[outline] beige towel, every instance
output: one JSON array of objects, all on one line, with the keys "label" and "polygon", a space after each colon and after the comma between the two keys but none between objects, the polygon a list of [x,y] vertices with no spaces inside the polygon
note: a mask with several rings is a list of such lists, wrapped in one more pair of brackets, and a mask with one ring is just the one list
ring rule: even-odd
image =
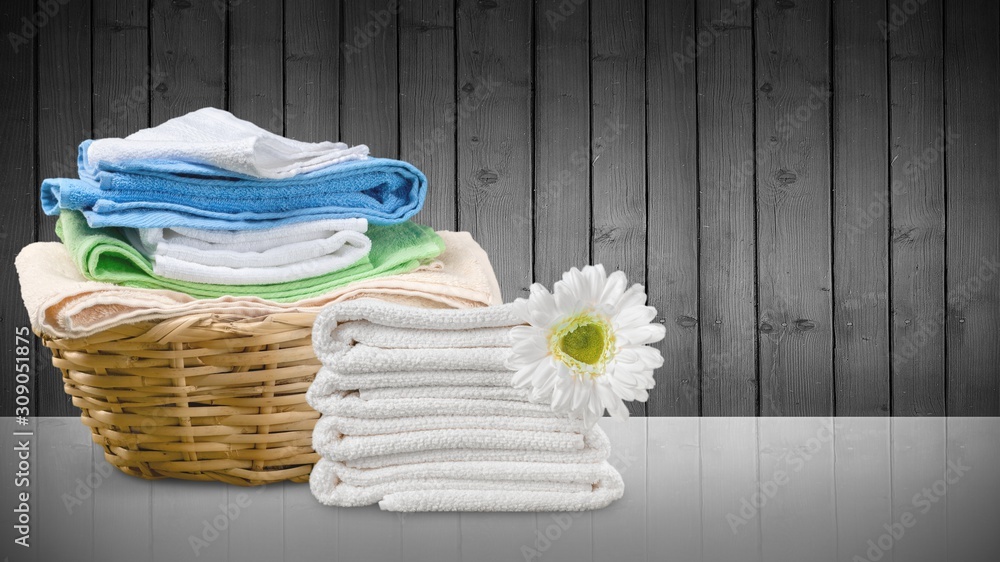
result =
[{"label": "beige towel", "polygon": [[175,291],[137,289],[86,280],[75,267],[68,252],[60,243],[35,243],[23,248],[15,262],[20,281],[22,296],[34,330],[55,337],[85,337],[121,324],[158,320],[191,314],[209,313],[253,317],[278,312],[317,312],[326,304],[367,297],[429,308],[469,308],[502,303],[496,278],[487,255],[467,232],[439,232],[447,247],[435,262],[409,273],[357,282],[322,296],[293,303],[277,303],[253,297],[224,297],[213,299],[197,299]]}]

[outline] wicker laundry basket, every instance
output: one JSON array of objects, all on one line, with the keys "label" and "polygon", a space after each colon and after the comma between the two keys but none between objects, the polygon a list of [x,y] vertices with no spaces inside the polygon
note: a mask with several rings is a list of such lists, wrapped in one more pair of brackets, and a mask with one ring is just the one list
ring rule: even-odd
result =
[{"label": "wicker laundry basket", "polygon": [[62,371],[66,391],[82,412],[82,422],[93,430],[93,440],[104,448],[106,459],[125,473],[144,478],[175,478],[250,486],[286,480],[305,483],[318,456],[311,447],[312,430],[320,415],[305,402],[305,393],[320,366],[311,346],[311,332],[315,314],[280,313],[258,318],[238,318],[209,315],[191,315],[158,322],[120,326],[82,339],[53,339],[42,335],[45,345],[52,350],[53,364]]}]

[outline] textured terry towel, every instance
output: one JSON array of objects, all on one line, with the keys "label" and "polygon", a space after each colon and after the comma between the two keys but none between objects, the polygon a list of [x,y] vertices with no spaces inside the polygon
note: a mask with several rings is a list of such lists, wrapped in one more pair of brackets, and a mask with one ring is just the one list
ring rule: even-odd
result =
[{"label": "textured terry towel", "polygon": [[[445,251],[434,261],[408,273],[360,281],[313,298],[291,303],[279,303],[255,297],[222,297],[214,299],[198,299],[177,291],[140,289],[87,280],[80,272],[63,244],[52,242],[33,243],[23,248],[15,260],[23,299],[34,331],[55,337],[75,338],[86,337],[122,324],[159,320],[193,314],[216,314],[250,318],[277,312],[317,312],[326,304],[360,298],[375,298],[429,308],[468,308],[499,304],[501,300],[499,287],[487,255],[468,233],[443,231],[438,233],[445,242]],[[505,373],[507,386],[513,373]]]},{"label": "textured terry towel", "polygon": [[248,231],[217,231],[190,229],[121,229],[131,244],[152,263],[153,273],[164,278],[200,283],[251,284],[273,284],[309,278],[344,269],[359,262],[370,251],[371,242],[365,234],[367,223],[362,219],[338,219],[322,221],[313,221],[264,230]]},{"label": "textured terry towel", "polygon": [[484,462],[480,461],[434,462],[360,470],[325,458],[319,461],[310,476],[310,488],[316,498],[325,505],[348,506],[363,506],[378,502],[382,510],[397,511],[579,511],[604,507],[623,496],[624,487],[621,477],[607,462],[584,464],[561,464],[541,462]]},{"label": "textured terry towel", "polygon": [[[474,448],[456,449],[434,449],[404,453],[369,456],[344,462],[352,468],[376,468],[430,462],[486,461],[499,462],[545,462],[571,464],[576,463],[599,463],[608,459],[610,455],[610,443],[605,433],[597,425],[583,435],[584,448],[566,451],[489,449]],[[314,448],[320,455],[328,457],[326,446],[328,438],[314,431]]]},{"label": "textured terry towel", "polygon": [[269,228],[313,220],[344,218],[364,218],[374,224],[394,224],[405,221],[421,209],[426,193],[426,179],[422,172],[408,163],[396,160],[373,158],[345,162],[287,179],[261,179],[238,175],[207,166],[178,162],[139,161],[131,163],[127,169],[110,166],[89,177],[92,167],[86,162],[89,140],[80,145],[79,168],[82,179],[57,178],[44,180],[41,189],[42,208],[47,214],[56,215],[62,209],[81,210],[92,227],[113,226],[143,228],[185,227],[214,230],[245,230]]},{"label": "textured terry towel", "polygon": [[147,160],[187,162],[206,165],[242,174],[263,178],[286,178],[341,162],[366,158],[369,151],[365,144],[352,147],[340,142],[302,142],[279,136],[241,119],[224,110],[213,108],[205,108],[171,119],[156,127],[140,130],[125,138],[112,138],[96,140],[89,145],[88,158],[90,165],[96,170],[112,166],[118,169],[127,169],[133,162]]},{"label": "textured terry towel", "polygon": [[349,268],[304,280],[268,285],[235,285],[196,283],[168,279],[155,275],[149,261],[127,242],[119,229],[95,229],[90,227],[79,212],[63,211],[57,224],[56,231],[84,275],[93,280],[140,288],[177,290],[197,298],[214,298],[224,296],[254,296],[279,302],[292,302],[320,295],[354,282],[376,277],[404,273],[439,255],[444,248],[444,241],[431,229],[409,222],[383,227],[372,227],[367,234],[372,241],[372,250],[368,256]]}]

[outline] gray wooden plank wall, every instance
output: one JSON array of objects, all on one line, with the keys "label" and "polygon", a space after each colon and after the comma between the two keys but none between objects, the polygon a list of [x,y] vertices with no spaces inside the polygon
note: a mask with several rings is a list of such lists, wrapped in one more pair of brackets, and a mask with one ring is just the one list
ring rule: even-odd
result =
[{"label": "gray wooden plank wall", "polygon": [[[924,2],[695,0],[490,0],[191,0],[76,0],[69,3],[9,0],[0,7],[3,25],[3,173],[7,192],[0,248],[5,264],[32,240],[53,240],[52,219],[38,212],[35,193],[42,178],[73,173],[76,144],[87,137],[119,136],[205,105],[223,107],[274,131],[307,141],[337,138],[416,162],[432,181],[428,203],[417,219],[438,228],[469,230],[489,252],[507,300],[523,295],[532,280],[550,284],[568,267],[599,261],[644,284],[667,330],[664,365],[648,404],[632,406],[634,415],[999,415],[1000,400],[1000,193],[995,189],[999,142],[997,8],[995,1],[928,0]],[[37,345],[35,414],[74,415],[44,347]],[[0,315],[5,353],[12,352],[14,329],[27,324],[11,268],[4,276]],[[14,386],[3,376],[0,413],[12,414]]]}]

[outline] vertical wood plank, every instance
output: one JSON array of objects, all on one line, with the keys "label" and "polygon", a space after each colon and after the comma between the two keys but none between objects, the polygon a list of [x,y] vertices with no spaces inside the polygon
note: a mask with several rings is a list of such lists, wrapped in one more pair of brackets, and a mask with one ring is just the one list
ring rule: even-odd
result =
[{"label": "vertical wood plank", "polygon": [[[938,500],[933,502],[923,496],[923,491],[941,477],[946,467],[947,430],[945,418],[897,418],[891,418],[892,459],[891,457],[893,521],[898,522],[912,518],[915,522],[912,532],[907,532],[904,540],[896,541],[892,546],[892,560],[911,562],[937,562],[948,559],[948,498],[933,496]],[[866,551],[863,557],[875,558],[881,548],[876,543],[875,547],[866,544]],[[883,530],[874,530],[871,539],[877,541]],[[868,549],[873,550],[869,556]]]},{"label": "vertical wood plank", "polygon": [[837,529],[836,498],[834,488],[834,418],[803,418],[795,419],[766,417],[760,419],[760,449],[759,458],[761,507],[759,512],[762,533],[761,550],[763,560],[778,562],[792,562],[802,560],[837,562]]},{"label": "vertical wood plank", "polygon": [[[484,100],[477,111],[457,116],[457,166],[459,209],[458,229],[469,231],[490,256],[505,302],[524,295],[533,279],[532,264],[532,203],[531,198],[532,158],[532,7],[530,2],[503,0],[487,2],[460,0],[456,14],[457,80],[459,104],[472,95]],[[493,92],[487,96],[482,92],[484,88]]]},{"label": "vertical wood plank", "polygon": [[339,140],[339,60],[340,0],[286,0],[284,20],[285,64],[284,110],[285,114],[285,135],[299,140],[316,142]]},{"label": "vertical wood plank", "polygon": [[834,2],[834,84],[832,137],[833,151],[834,236],[833,265],[836,352],[834,358],[836,414],[844,416],[888,416],[890,405],[888,239],[889,209],[888,182],[888,105],[885,39],[877,23],[885,18],[885,4],[861,0]]},{"label": "vertical wood plank", "polygon": [[754,507],[755,493],[759,496],[758,475],[758,420],[754,418],[714,417],[699,418],[701,446],[701,540],[702,560],[738,560],[746,562],[762,562],[760,551],[761,520],[758,507]]},{"label": "vertical wood plank", "polygon": [[257,0],[253,2],[230,1],[228,51],[228,108],[237,117],[250,121],[267,130],[279,134],[284,133],[283,68],[283,0]]},{"label": "vertical wood plank", "polygon": [[599,423],[613,445],[609,461],[620,473],[624,482],[625,490],[623,497],[604,509],[593,512],[593,547],[593,560],[647,560],[647,528],[646,524],[649,498],[646,490],[647,472],[647,419],[631,418],[624,422],[606,419]]},{"label": "vertical wood plank", "polygon": [[[19,293],[20,287],[17,275],[13,274],[13,261],[23,247],[36,240],[35,223],[39,211],[34,157],[36,144],[35,112],[35,45],[32,39],[14,32],[14,38],[8,37],[10,44],[4,46],[5,52],[0,83],[0,99],[4,100],[5,110],[0,113],[0,129],[5,132],[5,142],[0,143],[0,161],[5,162],[4,175],[7,190],[4,205],[0,206],[0,261],[11,271],[0,279],[0,329],[7,339],[3,345],[4,357],[15,358],[15,336],[17,327],[31,326]],[[0,4],[0,30],[19,30],[24,18],[30,18],[36,4],[29,0],[19,0]],[[0,414],[7,416],[15,415],[15,379],[12,371],[0,385]],[[35,393],[29,414],[36,416],[45,405]],[[30,367],[33,380],[28,383],[29,392],[36,393],[37,367],[41,361]],[[31,333],[26,335],[37,357],[37,349],[43,347],[33,341]]]},{"label": "vertical wood plank", "polygon": [[402,550],[405,560],[432,560],[442,562],[457,562],[461,560],[461,554],[460,513],[434,512],[432,513],[396,513],[400,521]]},{"label": "vertical wood plank", "polygon": [[32,536],[39,560],[94,560],[94,489],[102,483],[96,482],[95,449],[89,433],[77,419],[66,417],[45,417],[37,420],[34,463],[37,497]]},{"label": "vertical wood plank", "polygon": [[[54,177],[76,177],[78,145],[84,140],[90,138],[92,130],[91,97],[91,1],[84,0],[58,5],[58,9],[39,30],[37,38],[38,122],[37,138],[38,172],[39,179]],[[38,415],[72,416],[78,413],[58,382],[62,377],[51,365],[51,356],[47,348],[38,347],[37,373],[40,381],[36,398],[39,405]],[[38,212],[37,235],[39,240],[48,241],[58,240],[53,229],[57,218]],[[38,13],[47,13],[39,8]]]},{"label": "vertical wood plank", "polygon": [[233,493],[229,495],[230,487],[209,483],[196,483],[169,479],[157,481],[153,487],[152,502],[152,560],[158,562],[169,562],[179,560],[229,561],[230,526],[232,519],[228,514],[237,499],[237,494],[245,491],[233,489]]},{"label": "vertical wood plank", "polygon": [[365,507],[351,508],[338,517],[338,535],[337,558],[344,561],[369,559],[390,562],[403,560],[400,516],[396,513],[381,511],[378,505],[370,505]]},{"label": "vertical wood plank", "polygon": [[468,98],[461,108],[457,108],[455,101],[455,12],[453,0],[436,0],[428,1],[406,0],[402,5],[399,22],[399,113],[400,157],[421,169],[428,178],[429,192],[422,211],[416,220],[436,229],[455,230],[457,213],[455,162],[456,157],[455,134],[456,111],[476,111],[478,98]]},{"label": "vertical wood plank", "polygon": [[[702,407],[705,415],[755,415],[757,408],[755,277],[754,170],[753,16],[751,3],[726,0],[701,0],[698,5],[698,21],[712,22],[711,40],[691,66],[698,74],[698,91],[700,218],[701,323]],[[699,29],[698,41],[704,43],[707,30]]]},{"label": "vertical wood plank", "polygon": [[761,413],[765,415],[816,415],[833,413],[833,396],[831,302],[830,161],[829,114],[830,83],[829,54],[829,4],[816,2],[762,2],[756,6],[757,139],[757,205],[759,328],[762,335],[759,346]]},{"label": "vertical wood plank", "polygon": [[283,489],[283,483],[273,483],[248,489],[232,488],[230,492],[231,502],[239,506],[241,510],[238,516],[233,518],[229,525],[229,560],[282,560],[285,552],[284,535],[282,530],[285,526]]},{"label": "vertical wood plank", "polygon": [[996,438],[1000,433],[1000,419],[983,417],[973,418],[962,418],[950,417],[947,421],[948,459],[944,472],[932,484],[928,484],[931,496],[947,494],[948,526],[948,559],[975,562],[987,562],[995,559],[1000,545],[1000,512],[996,508],[1000,499],[1000,481],[997,477],[997,468],[1000,464],[1000,444]]},{"label": "vertical wood plank", "polygon": [[[941,0],[928,0],[904,25],[889,29],[891,118],[892,286],[892,414],[901,416],[944,415],[945,411],[945,247],[944,151],[948,139],[944,129],[943,85],[942,4]],[[891,3],[890,13],[901,10],[899,1]]]},{"label": "vertical wood plank", "polygon": [[341,38],[341,96],[340,119],[342,140],[350,144],[367,144],[373,156],[396,158],[399,152],[398,64],[397,55],[397,19],[400,3],[394,0],[362,0],[343,3],[343,30]]},{"label": "vertical wood plank", "polygon": [[583,1],[577,5],[554,0],[536,1],[534,18],[536,43],[535,49],[534,146],[534,280],[550,287],[571,267],[580,267],[590,263],[590,99],[589,2]]},{"label": "vertical wood plank", "polygon": [[698,137],[695,64],[678,63],[677,54],[683,55],[689,39],[695,36],[695,1],[688,0],[681,2],[648,2],[647,7],[646,51],[647,151],[646,166],[648,180],[647,263],[646,284],[649,304],[659,311],[659,321],[666,326],[666,337],[657,344],[664,358],[664,365],[656,374],[657,382],[647,406],[647,414],[653,416],[694,416],[699,414],[700,388],[698,345],[699,299],[698,263],[698,190],[697,145],[690,140]]},{"label": "vertical wood plank", "polygon": [[149,118],[149,84],[159,72],[149,67],[148,37],[148,4],[144,2],[130,2],[126,0],[93,0],[93,94],[92,98],[93,114],[93,138],[123,137],[148,126]]},{"label": "vertical wood plank", "polygon": [[893,514],[891,480],[891,442],[890,419],[884,418],[837,418],[834,452],[835,458],[836,517],[837,539],[837,560],[856,560],[855,556],[866,559],[869,539],[877,539],[884,530],[883,525],[893,523]]},{"label": "vertical wood plank", "polygon": [[646,448],[647,462],[646,485],[647,506],[646,521],[646,550],[649,557],[662,553],[669,553],[667,560],[702,560],[701,450],[700,421],[695,417],[673,418],[649,417],[647,421],[647,441]]},{"label": "vertical wood plank", "polygon": [[[102,476],[101,485],[94,490],[94,560],[150,560],[152,556],[152,543],[154,531],[152,527],[152,492],[153,482],[124,474],[105,461],[102,449],[94,448],[96,473]],[[85,439],[90,439],[88,432],[84,429]]]},{"label": "vertical wood plank", "polygon": [[1000,52],[996,31],[1000,14],[1000,4],[988,1],[948,2],[945,19],[946,125],[955,141],[947,148],[946,169],[947,203],[947,272],[948,310],[946,323],[948,376],[947,393],[948,415],[993,416],[1000,414],[1000,348],[997,344],[997,335],[1000,331],[1000,194],[995,181],[1000,174],[1000,111],[995,100],[1000,84]]},{"label": "vertical wood plank", "polygon": [[299,483],[285,482],[283,494],[284,504],[283,510],[284,560],[289,561],[316,562],[335,562],[340,559],[337,555],[339,537],[338,526],[341,510],[320,504],[313,496],[307,483]]},{"label": "vertical wood plank", "polygon": [[227,3],[223,1],[203,2],[175,2],[168,0],[151,0],[149,17],[150,23],[150,57],[153,68],[161,72],[152,85],[151,100],[151,125],[157,125],[167,120],[207,106],[224,108],[226,103],[226,51]]},{"label": "vertical wood plank", "polygon": [[[645,120],[645,40],[639,30],[645,30],[644,2],[640,0],[591,0],[591,131],[592,215],[591,250],[594,263],[603,263],[608,271],[622,270],[633,281],[645,279],[647,207]],[[629,402],[628,407],[632,415],[645,415],[645,403]]]}]

